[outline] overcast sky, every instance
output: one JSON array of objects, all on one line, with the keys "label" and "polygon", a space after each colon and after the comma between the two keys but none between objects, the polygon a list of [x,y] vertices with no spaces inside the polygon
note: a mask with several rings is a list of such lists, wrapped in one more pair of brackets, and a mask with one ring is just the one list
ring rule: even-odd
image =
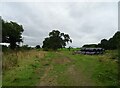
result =
[{"label": "overcast sky", "polygon": [[73,41],[73,43],[68,45],[69,46],[79,47],[85,44],[98,43],[99,43],[101,39],[105,38],[108,39],[114,35],[114,34],[118,29],[118,3],[116,2],[8,2],[4,3],[2,2],[1,4],[2,8],[0,8],[1,11],[0,14],[4,20],[10,21],[14,21],[22,25],[23,25],[24,30],[23,35],[24,40],[24,44],[29,44],[27,45],[35,46],[39,44],[42,45],[43,40],[48,36],[48,33],[54,29],[56,29],[62,32],[69,34],[71,38]]}]

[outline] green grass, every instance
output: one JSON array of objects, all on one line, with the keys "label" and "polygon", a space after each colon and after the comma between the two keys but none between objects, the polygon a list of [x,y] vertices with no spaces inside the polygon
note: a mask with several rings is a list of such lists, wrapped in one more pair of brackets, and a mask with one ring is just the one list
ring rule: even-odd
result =
[{"label": "green grass", "polygon": [[[99,56],[95,55],[91,56],[92,55],[73,55],[69,54],[72,52],[64,52],[64,54],[74,59],[75,60],[76,60],[74,64],[75,64],[76,68],[82,70],[86,75],[87,76],[91,78],[89,79],[92,79],[97,85],[104,86],[115,86],[117,85],[118,69],[118,65],[115,61],[110,58],[113,57],[109,54],[116,54],[117,53],[113,53],[117,51],[107,51],[107,55],[108,53],[109,55],[109,59],[108,57],[105,53],[105,55],[97,55]],[[98,61],[101,59],[103,61]]]},{"label": "green grass", "polygon": [[[10,69],[8,69],[2,68],[6,70],[3,71],[3,86],[28,86],[45,85],[52,86],[50,85],[57,86],[74,86],[78,85],[85,86],[116,86],[117,84],[117,79],[118,71],[117,62],[115,62],[114,57],[116,58],[117,54],[116,55],[116,51],[105,51],[107,52],[103,55],[81,55],[75,54],[77,55],[72,55],[72,51],[68,51],[67,49],[62,49],[64,50],[60,50],[57,52],[49,51],[45,52],[36,50],[32,51],[33,50],[26,52],[18,52],[18,56],[17,63],[14,65],[10,65],[11,66]],[[9,53],[5,54],[3,54],[4,56],[3,55],[4,62],[10,63],[14,62],[12,58],[12,57],[15,58],[15,56],[14,54],[12,55]],[[9,65],[6,64],[3,64],[8,68]],[[10,59],[8,62],[7,59]]]},{"label": "green grass", "polygon": [[39,74],[36,74],[35,71],[35,69],[36,71],[39,66],[40,68],[40,64],[39,64],[35,61],[31,64],[27,63],[27,65],[24,65],[20,67],[17,67],[7,72],[3,75],[3,87],[4,85],[11,86],[17,86],[15,85],[19,86],[23,85],[24,86],[29,86],[27,85],[31,86],[34,85],[38,80],[39,82]]},{"label": "green grass", "polygon": [[[3,86],[33,86],[35,85],[37,81],[39,81],[41,75],[42,77],[43,73],[44,72],[42,72],[38,74],[36,74],[37,69],[41,68],[41,66],[40,59],[42,58],[35,58],[37,57],[32,55],[30,56],[31,53],[26,53],[28,54],[22,53],[23,54],[19,53],[20,55],[18,58],[18,62],[16,66],[11,67],[11,69],[3,71],[3,80],[2,82]],[[19,58],[23,55],[25,55],[24,58]],[[31,51],[32,53],[36,51]],[[9,58],[13,58],[11,57],[9,56]],[[6,59],[8,59],[7,57]]]}]

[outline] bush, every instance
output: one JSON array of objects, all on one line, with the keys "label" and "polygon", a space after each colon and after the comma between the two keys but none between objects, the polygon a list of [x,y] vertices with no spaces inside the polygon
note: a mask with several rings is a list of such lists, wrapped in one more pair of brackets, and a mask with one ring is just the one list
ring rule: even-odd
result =
[{"label": "bush", "polygon": [[40,45],[36,45],[36,49],[40,49]]}]

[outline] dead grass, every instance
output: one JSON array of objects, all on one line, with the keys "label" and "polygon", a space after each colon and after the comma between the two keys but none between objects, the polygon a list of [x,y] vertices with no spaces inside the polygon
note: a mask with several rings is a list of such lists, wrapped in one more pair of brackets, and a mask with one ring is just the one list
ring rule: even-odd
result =
[{"label": "dead grass", "polygon": [[2,56],[2,67],[3,71],[8,70],[16,66],[22,65],[27,62],[30,62],[30,58],[37,58],[42,59],[45,55],[46,52],[42,51],[31,50],[29,51],[25,52],[27,51],[21,51],[15,52],[15,51],[4,53],[3,51]]}]

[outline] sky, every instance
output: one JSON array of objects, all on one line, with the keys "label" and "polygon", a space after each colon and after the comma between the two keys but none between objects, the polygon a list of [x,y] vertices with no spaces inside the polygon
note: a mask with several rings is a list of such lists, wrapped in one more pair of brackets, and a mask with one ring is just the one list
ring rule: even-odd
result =
[{"label": "sky", "polygon": [[85,44],[95,44],[99,43],[103,38],[108,39],[113,36],[118,29],[118,3],[116,2],[2,2],[0,5],[0,16],[2,16],[2,20],[3,19],[7,21],[13,21],[23,26],[24,30],[23,35],[22,33],[24,44],[27,44],[31,46],[42,45],[44,38],[48,37],[49,32],[50,32],[53,30],[58,30],[61,32],[69,34],[73,42],[72,43],[67,45],[68,46],[76,47],[80,47]]}]

